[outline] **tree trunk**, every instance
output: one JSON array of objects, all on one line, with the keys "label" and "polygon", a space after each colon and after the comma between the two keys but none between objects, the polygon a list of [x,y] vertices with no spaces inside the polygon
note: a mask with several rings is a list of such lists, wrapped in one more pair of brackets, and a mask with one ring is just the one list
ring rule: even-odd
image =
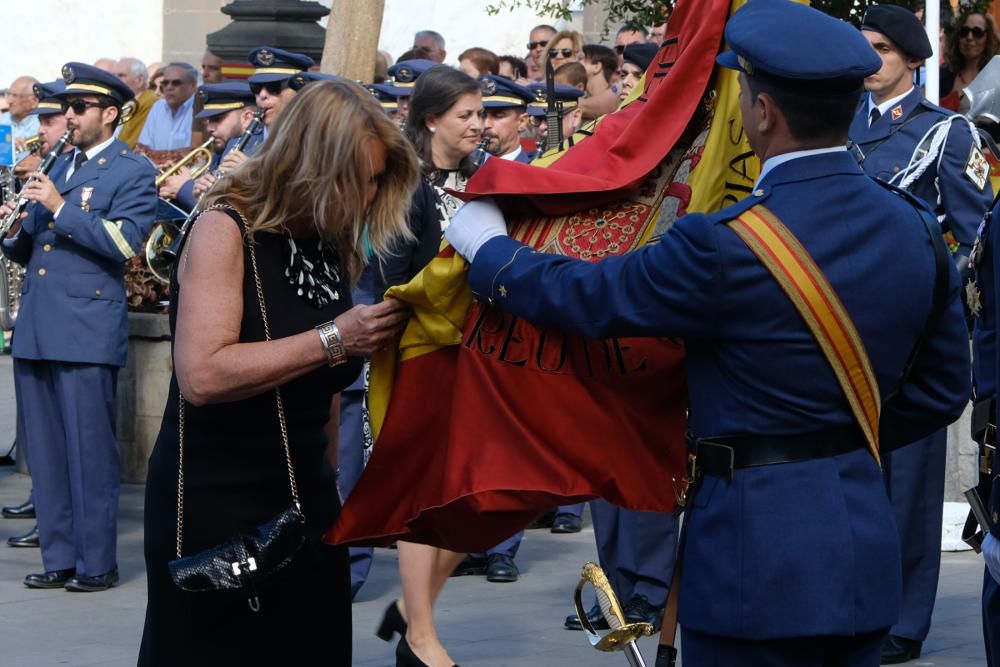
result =
[{"label": "tree trunk", "polygon": [[321,67],[322,73],[335,74],[349,79],[367,82],[372,81],[384,8],[384,0],[334,0],[328,23]]}]

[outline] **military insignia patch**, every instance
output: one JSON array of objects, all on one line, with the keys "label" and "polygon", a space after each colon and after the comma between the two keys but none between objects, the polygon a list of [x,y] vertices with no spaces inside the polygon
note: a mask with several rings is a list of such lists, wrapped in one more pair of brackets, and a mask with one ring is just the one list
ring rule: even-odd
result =
[{"label": "military insignia patch", "polygon": [[275,58],[273,53],[266,49],[261,49],[258,53],[256,59],[260,66],[266,67],[270,67],[274,62]]},{"label": "military insignia patch", "polygon": [[81,207],[84,211],[89,212],[90,210],[89,202],[93,194],[94,188],[92,187],[85,187],[81,189]]},{"label": "military insignia patch", "polygon": [[479,79],[479,85],[484,96],[491,96],[495,94],[497,89],[495,81],[485,76],[484,76]]},{"label": "military insignia patch", "polygon": [[69,65],[65,65],[61,71],[63,77],[66,83],[71,83],[75,80],[75,75],[73,69]]},{"label": "military insignia patch", "polygon": [[98,165],[102,166],[107,162],[106,158],[102,157],[98,159]]},{"label": "military insignia patch", "polygon": [[408,66],[404,66],[397,69],[396,80],[399,82],[407,83],[413,81],[415,77],[414,77],[413,72]]},{"label": "military insignia patch", "polygon": [[207,91],[203,88],[199,88],[197,92],[198,92],[199,99],[203,105],[209,101],[209,95]]},{"label": "military insignia patch", "polygon": [[990,167],[985,157],[979,148],[973,144],[964,171],[966,177],[982,192],[989,180]]},{"label": "military insignia patch", "polygon": [[965,296],[968,307],[971,314],[978,317],[981,313],[981,294],[975,282],[971,280],[966,284],[965,291]]},{"label": "military insignia patch", "polygon": [[891,111],[891,120],[896,121],[902,118],[903,112],[901,105],[894,107]]}]

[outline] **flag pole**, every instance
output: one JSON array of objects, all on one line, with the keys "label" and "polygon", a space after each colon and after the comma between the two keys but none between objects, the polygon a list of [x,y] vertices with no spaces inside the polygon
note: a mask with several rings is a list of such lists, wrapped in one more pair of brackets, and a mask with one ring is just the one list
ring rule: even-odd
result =
[{"label": "flag pole", "polygon": [[940,27],[940,0],[926,0],[924,10],[926,30],[932,49],[932,54],[925,64],[926,79],[925,84],[925,96],[931,103],[938,104],[940,95],[939,84],[939,75],[940,41],[939,37]]}]

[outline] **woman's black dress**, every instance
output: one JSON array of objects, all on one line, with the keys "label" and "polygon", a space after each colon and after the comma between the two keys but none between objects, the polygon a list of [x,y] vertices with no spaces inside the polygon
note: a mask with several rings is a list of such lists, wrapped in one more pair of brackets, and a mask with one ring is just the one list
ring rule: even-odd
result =
[{"label": "woman's black dress", "polygon": [[[148,603],[138,665],[351,665],[351,605],[347,548],[324,545],[319,537],[333,523],[340,509],[334,474],[325,457],[327,442],[325,432],[332,396],[353,381],[361,369],[360,360],[314,371],[281,386],[294,468],[307,526],[307,542],[293,561],[259,588],[260,612],[252,612],[240,591],[185,593],[172,582],[166,563],[176,557],[178,454],[178,384],[173,376],[161,429],[149,463],[145,507],[145,554],[148,582]],[[183,555],[192,555],[266,521],[291,505],[291,494],[273,390],[248,399],[199,407],[185,404]],[[291,249],[286,236],[258,233],[255,248],[271,335],[275,339],[296,334],[332,319],[351,307],[349,281],[345,277],[337,299],[321,309],[309,304],[285,276]],[[244,308],[240,342],[265,341],[250,255],[244,247]],[[172,279],[170,327],[174,332],[179,288]]]}]

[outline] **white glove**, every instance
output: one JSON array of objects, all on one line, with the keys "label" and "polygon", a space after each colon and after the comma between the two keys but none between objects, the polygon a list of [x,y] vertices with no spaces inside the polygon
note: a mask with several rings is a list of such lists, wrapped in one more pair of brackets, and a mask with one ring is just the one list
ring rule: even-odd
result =
[{"label": "white glove", "polygon": [[987,533],[982,544],[982,554],[991,575],[996,582],[1000,583],[1000,542],[989,533]]},{"label": "white glove", "polygon": [[474,200],[462,206],[445,229],[445,237],[458,253],[471,262],[480,248],[488,241],[494,237],[507,235],[507,227],[502,213],[492,198],[487,197]]}]

